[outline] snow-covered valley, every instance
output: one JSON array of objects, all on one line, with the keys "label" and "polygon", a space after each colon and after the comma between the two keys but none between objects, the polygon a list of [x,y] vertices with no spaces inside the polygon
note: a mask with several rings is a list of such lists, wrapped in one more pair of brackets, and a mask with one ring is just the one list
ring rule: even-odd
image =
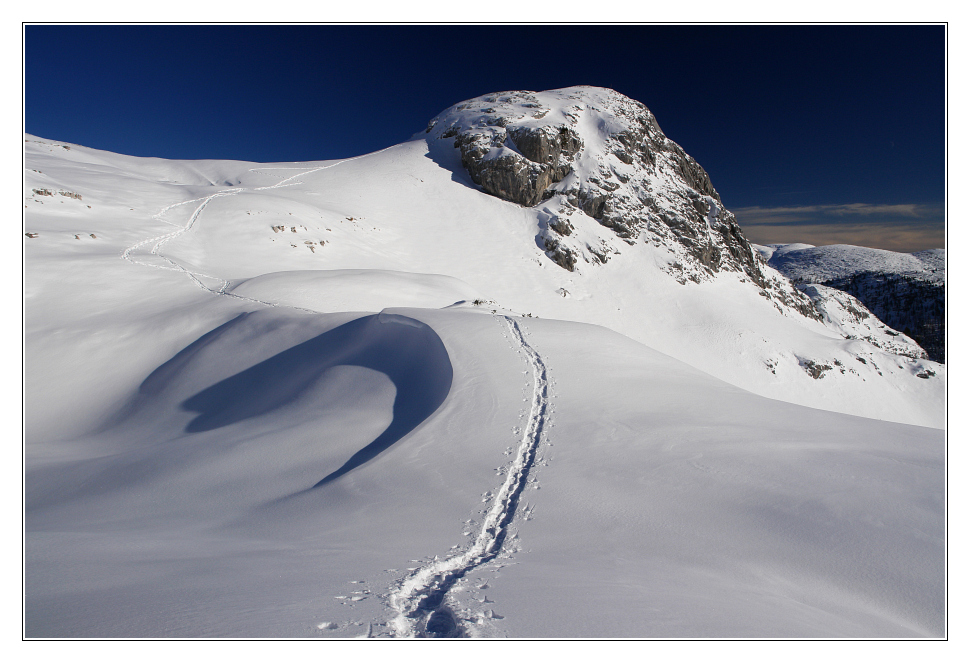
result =
[{"label": "snow-covered valley", "polygon": [[[336,162],[266,164],[129,157],[25,136],[25,634],[29,637],[937,637],[945,635],[944,495],[946,367],[921,356],[914,342],[849,314],[855,300],[809,300],[736,238],[729,214],[696,168],[684,167],[701,189],[691,203],[679,169],[664,170],[671,143],[648,126],[655,162],[610,156],[626,126],[625,104],[593,87],[481,102],[532,112],[543,122],[575,116],[575,152],[531,169],[554,195],[529,207],[488,194],[471,177],[502,184],[505,171],[490,171],[477,127],[503,127],[520,141],[566,134],[515,120],[479,125],[473,102],[446,112],[410,142]],[[504,137],[492,157],[520,169],[525,148]],[[644,221],[618,224],[623,213]]]}]

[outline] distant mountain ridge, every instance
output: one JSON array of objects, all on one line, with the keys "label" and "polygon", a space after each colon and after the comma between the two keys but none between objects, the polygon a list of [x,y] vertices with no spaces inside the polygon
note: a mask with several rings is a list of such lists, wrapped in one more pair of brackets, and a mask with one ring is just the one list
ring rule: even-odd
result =
[{"label": "distant mountain ridge", "polygon": [[797,284],[819,284],[845,292],[855,297],[885,324],[913,338],[926,352],[929,358],[942,363],[945,359],[945,249],[932,249],[909,254],[849,245],[814,246],[805,244],[779,244],[756,247],[768,264],[787,276]]}]

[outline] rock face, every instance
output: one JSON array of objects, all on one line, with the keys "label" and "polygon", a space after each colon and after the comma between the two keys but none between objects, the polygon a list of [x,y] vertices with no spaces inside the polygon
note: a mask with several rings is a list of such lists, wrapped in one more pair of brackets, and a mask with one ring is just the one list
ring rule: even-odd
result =
[{"label": "rock face", "polygon": [[[582,145],[575,134],[564,127],[559,131],[540,128],[521,127],[515,130],[489,136],[481,134],[463,134],[456,141],[456,146],[461,150],[462,162],[474,181],[490,194],[524,206],[533,206],[541,200],[544,191],[552,184],[561,180],[569,171],[569,160]],[[498,155],[491,154],[498,147]]]},{"label": "rock face", "polygon": [[774,245],[770,247],[758,247],[759,252],[767,258],[768,264],[790,278],[797,284],[820,284],[852,295],[885,325],[912,338],[933,361],[945,362],[945,249],[938,249],[909,254],[845,245],[820,246],[802,245]]},{"label": "rock face", "polygon": [[[725,209],[705,170],[662,132],[653,114],[642,104],[611,90],[592,87],[578,87],[542,92],[515,91],[487,95],[457,104],[430,121],[425,136],[432,146],[442,141],[460,152],[461,162],[473,181],[488,194],[536,210],[538,223],[537,242],[551,260],[569,272],[604,263],[626,245],[651,244],[669,251],[665,269],[680,282],[701,282],[720,272],[737,272],[755,284],[767,298],[817,320],[822,318],[809,299],[783,279],[762,270],[762,261],[747,242],[732,213]],[[594,226],[610,230],[605,237]]]}]

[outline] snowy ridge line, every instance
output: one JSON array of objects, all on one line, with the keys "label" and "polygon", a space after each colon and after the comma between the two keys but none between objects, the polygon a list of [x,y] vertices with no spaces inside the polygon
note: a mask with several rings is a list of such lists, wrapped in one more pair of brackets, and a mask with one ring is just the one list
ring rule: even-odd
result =
[{"label": "snowy ridge line", "polygon": [[286,308],[310,314],[316,314],[320,312],[314,310],[292,305],[269,302],[228,292],[227,289],[230,284],[229,281],[224,280],[222,285],[218,291],[213,290],[207,287],[205,288],[214,294],[224,296],[231,298],[254,303],[273,308]]},{"label": "snowy ridge line", "polygon": [[448,559],[434,561],[403,580],[397,588],[388,595],[388,605],[396,613],[389,623],[394,637],[461,636],[461,630],[451,610],[443,605],[447,593],[457,580],[473,569],[495,558],[501,550],[536,456],[539,444],[546,425],[549,406],[549,384],[546,367],[540,355],[528,344],[518,323],[508,316],[502,316],[515,339],[526,355],[533,372],[533,391],[528,423],[524,430],[518,450],[477,536],[471,546],[464,552]]},{"label": "snowy ridge line", "polygon": [[[300,184],[303,182],[297,181],[291,182],[290,180],[313,173],[330,168],[371,155],[378,154],[393,148],[396,146],[391,146],[371,153],[350,158],[328,165],[315,168],[301,172],[284,179],[277,183],[269,186],[261,187],[256,187],[253,191],[258,191],[278,188],[291,185]],[[255,171],[258,169],[249,169]]]}]

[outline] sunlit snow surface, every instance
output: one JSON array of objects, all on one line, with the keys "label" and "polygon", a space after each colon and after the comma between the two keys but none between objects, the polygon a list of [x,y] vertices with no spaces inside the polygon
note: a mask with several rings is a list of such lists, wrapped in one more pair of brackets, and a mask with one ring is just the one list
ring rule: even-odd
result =
[{"label": "sunlit snow surface", "polygon": [[[490,637],[938,637],[944,635],[944,366],[866,349],[880,371],[852,359],[860,349],[825,325],[784,316],[726,276],[710,284],[682,286],[650,268],[651,247],[637,245],[581,278],[552,264],[535,245],[535,212],[483,195],[416,141],[343,163],[265,164],[139,160],[27,136],[25,187],[25,292],[26,515],[25,632],[28,637],[394,637],[443,634]],[[841,359],[854,370],[809,377],[799,358]]]},{"label": "sunlit snow surface", "polygon": [[774,267],[787,274],[793,279],[809,283],[818,283],[850,277],[868,271],[904,275],[920,280],[939,283],[945,280],[945,249],[931,249],[910,254],[850,245],[831,245],[818,247],[806,244],[779,244],[767,246],[755,246],[756,250]]}]

